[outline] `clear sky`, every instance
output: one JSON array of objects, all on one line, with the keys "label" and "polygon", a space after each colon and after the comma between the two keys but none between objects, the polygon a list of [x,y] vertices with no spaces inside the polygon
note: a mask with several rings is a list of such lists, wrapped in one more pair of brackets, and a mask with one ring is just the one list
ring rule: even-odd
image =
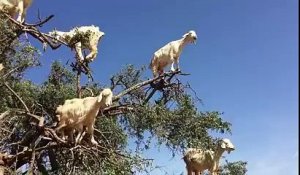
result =
[{"label": "clear sky", "polygon": [[[224,112],[223,118],[232,123],[232,135],[224,135],[231,139],[237,149],[229,155],[225,154],[230,161],[244,160],[248,162],[248,175],[296,175],[298,171],[298,76],[298,0],[191,0],[187,1],[171,0],[154,0],[148,1],[134,0],[120,1],[112,0],[108,1],[90,0],[39,1],[35,0],[28,12],[27,21],[35,23],[38,9],[43,16],[54,14],[54,18],[41,29],[46,33],[55,27],[59,30],[66,31],[75,26],[95,24],[106,34],[99,46],[99,54],[95,61],[91,64],[96,82],[109,83],[109,77],[115,73],[126,64],[148,65],[153,52],[168,42],[180,38],[186,31],[195,30],[198,35],[198,41],[196,45],[188,45],[184,50],[181,56],[180,64],[183,71],[192,75],[181,78],[190,83],[203,101],[203,105],[199,104],[199,110],[216,110]],[[52,51],[49,47],[41,58],[43,66],[29,72],[26,76],[36,82],[42,82],[48,75],[51,61],[60,60],[64,63],[69,59],[73,59],[74,55],[67,47]],[[144,154],[149,158],[154,158],[156,163],[164,166],[163,170],[176,175],[186,171],[180,154],[172,159],[171,154],[162,147],[160,151],[154,149]],[[153,174],[163,174],[163,171],[154,171]],[[34,45],[41,47],[41,45],[31,40]],[[146,75],[151,75],[149,69]]]}]

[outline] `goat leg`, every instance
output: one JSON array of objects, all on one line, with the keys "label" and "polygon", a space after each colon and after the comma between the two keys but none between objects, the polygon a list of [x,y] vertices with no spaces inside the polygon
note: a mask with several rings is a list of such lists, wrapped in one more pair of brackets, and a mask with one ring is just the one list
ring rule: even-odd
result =
[{"label": "goat leg", "polygon": [[82,45],[81,42],[79,42],[75,44],[75,49],[78,61],[81,62],[85,61],[84,60],[84,57],[82,53],[82,47],[81,49]]},{"label": "goat leg", "polygon": [[94,126],[92,125],[90,126],[88,126],[87,131],[90,135],[91,139],[91,143],[94,145],[98,145],[98,142],[95,140],[94,135]]},{"label": "goat leg", "polygon": [[92,45],[94,46],[90,47],[90,53],[86,56],[86,60],[91,61],[92,62],[95,58],[97,55],[97,51],[98,53],[97,49],[97,45]]}]

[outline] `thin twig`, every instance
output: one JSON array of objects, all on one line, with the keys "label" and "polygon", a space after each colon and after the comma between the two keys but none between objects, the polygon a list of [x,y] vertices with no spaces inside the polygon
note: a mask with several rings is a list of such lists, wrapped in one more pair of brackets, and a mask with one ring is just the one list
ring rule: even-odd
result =
[{"label": "thin twig", "polygon": [[81,91],[85,90],[89,91],[91,96],[94,96],[94,94],[92,90],[92,89],[89,88],[85,86],[82,86],[81,89]]},{"label": "thin twig", "polygon": [[151,98],[157,90],[157,89],[154,88],[148,96],[144,102],[145,105]]},{"label": "thin twig", "polygon": [[54,15],[49,15],[51,16],[46,17],[46,19],[37,23],[33,24],[23,23],[23,25],[28,26],[36,27],[39,26],[40,27],[54,17]]},{"label": "thin twig", "polygon": [[8,116],[8,115],[10,112],[10,110],[8,110],[6,111],[0,115],[0,120],[1,120],[7,116]]},{"label": "thin twig", "polygon": [[199,98],[196,91],[192,88],[188,82],[187,81],[187,85],[186,88],[190,89],[194,94],[194,95],[199,102],[203,105],[203,103],[202,99]]},{"label": "thin twig", "polygon": [[45,119],[43,118],[45,117],[41,117],[37,115],[33,114],[32,113],[20,110],[15,111],[20,114],[28,115],[28,116],[32,117],[38,121],[39,125],[38,126],[42,127]]},{"label": "thin twig", "polygon": [[26,111],[26,112],[30,113],[29,109],[28,108],[24,102],[14,90],[5,82],[4,85],[16,96],[23,105]]},{"label": "thin twig", "polygon": [[3,77],[0,77],[0,79],[4,79],[5,81],[5,78],[9,75],[13,73],[19,69],[23,67],[23,65],[16,67],[12,69],[8,72],[5,74],[1,76]]},{"label": "thin twig", "polygon": [[30,175],[33,175],[35,160],[35,148],[33,148],[31,159],[30,166],[27,172],[29,172],[26,174]]}]

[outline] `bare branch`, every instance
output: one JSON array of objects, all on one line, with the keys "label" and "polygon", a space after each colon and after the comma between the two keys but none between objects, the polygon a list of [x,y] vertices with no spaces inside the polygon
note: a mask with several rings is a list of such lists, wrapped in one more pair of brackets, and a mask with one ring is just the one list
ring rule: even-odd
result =
[{"label": "bare branch", "polygon": [[91,79],[91,81],[94,81],[93,77],[91,73],[91,71],[88,65],[88,62],[84,62],[82,63],[76,60],[76,61],[74,64],[73,61],[70,65],[73,69],[73,71],[77,71],[77,77],[78,75],[79,74],[84,73],[84,74],[88,75],[88,79]]},{"label": "bare branch", "polygon": [[149,80],[144,81],[133,86],[123,91],[117,95],[113,97],[113,101],[117,101],[123,96],[139,88],[152,83],[165,77],[172,76],[172,75],[181,73],[181,71],[176,71],[174,72],[167,72],[159,76]]},{"label": "bare branch", "polygon": [[29,113],[30,112],[28,108],[24,102],[14,90],[5,82],[4,85],[16,96],[23,105],[27,113],[28,112]]},{"label": "bare branch", "polygon": [[199,103],[203,104],[203,102],[201,98],[199,98],[195,90],[191,87],[189,83],[187,82],[186,88],[190,89],[194,94],[194,95],[198,102],[201,102]]},{"label": "bare branch", "polygon": [[42,27],[43,23],[44,24],[54,17],[54,15],[49,15],[51,16],[46,17],[46,19],[41,21],[40,19],[40,22],[33,24],[23,23],[23,25],[27,26],[38,27],[36,26]]},{"label": "bare branch", "polygon": [[19,67],[16,67],[12,69],[4,75],[1,77],[0,76],[1,80],[3,78],[4,79],[9,75],[16,71],[20,68],[21,68],[21,66],[17,66]]},{"label": "bare branch", "polygon": [[155,93],[157,90],[158,89],[153,88],[155,89],[152,89],[151,93],[150,93],[144,102],[145,105],[151,98]]},{"label": "bare branch", "polygon": [[35,149],[33,148],[31,159],[29,168],[27,172],[27,175],[33,175],[35,160]]},{"label": "bare branch", "polygon": [[38,120],[38,125],[39,127],[43,127],[44,125],[44,119],[45,121],[44,117],[41,117],[39,116],[26,111],[19,110],[15,111],[20,114],[27,115],[34,118],[34,120],[35,118],[37,122]]},{"label": "bare branch", "polygon": [[81,91],[86,90],[90,92],[91,96],[94,96],[94,94],[92,90],[92,89],[89,88],[85,86],[82,86],[81,89]]},{"label": "bare branch", "polygon": [[[45,34],[39,31],[35,26],[35,25],[28,24],[24,23],[25,24],[20,23],[7,14],[4,13],[4,14],[8,19],[19,27],[19,30],[18,35],[20,35],[25,32],[29,33],[31,36],[37,39],[44,44],[47,43],[52,49],[56,49],[61,46],[60,45],[56,45],[51,42],[53,41],[49,41],[48,38],[50,38],[50,39],[58,42],[67,46],[68,46],[68,44],[62,41],[58,40],[54,37],[51,36],[47,34]],[[39,25],[40,23],[43,24],[49,21],[53,16],[52,15],[45,20],[39,23],[36,23]]]},{"label": "bare branch", "polygon": [[132,105],[121,105],[117,106],[112,106],[105,108],[102,112],[103,115],[108,115],[112,116],[126,113],[131,111],[135,109],[134,108]]},{"label": "bare branch", "polygon": [[5,113],[0,114],[0,121],[7,116],[9,116],[7,115],[11,112],[8,110],[4,112]]},{"label": "bare branch", "polygon": [[44,129],[47,133],[45,134],[47,135],[48,132],[49,134],[50,135],[55,138],[58,142],[66,144],[67,142],[64,140],[58,137],[54,130],[50,128],[46,128],[46,126]]}]

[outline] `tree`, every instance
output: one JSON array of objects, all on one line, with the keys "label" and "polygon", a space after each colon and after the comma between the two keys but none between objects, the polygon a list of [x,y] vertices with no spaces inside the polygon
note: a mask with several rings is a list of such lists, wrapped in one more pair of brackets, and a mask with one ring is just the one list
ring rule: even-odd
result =
[{"label": "tree", "polygon": [[247,163],[247,162],[240,161],[234,162],[228,162],[226,159],[226,163],[222,168],[222,170],[221,175],[245,175],[247,171],[246,167]]},{"label": "tree", "polygon": [[[4,67],[0,73],[0,164],[5,171],[11,173],[15,172],[31,174],[82,174],[132,174],[136,172],[147,172],[153,168],[152,160],[142,157],[142,151],[150,148],[150,143],[154,141],[169,148],[172,154],[180,154],[188,147],[196,147],[208,149],[214,145],[217,139],[212,137],[208,132],[213,131],[222,133],[229,132],[231,124],[222,119],[222,113],[215,111],[198,111],[196,104],[198,98],[191,88],[189,84],[184,84],[176,77],[189,75],[179,71],[166,73],[158,77],[146,80],[142,78],[145,67],[137,68],[132,65],[128,65],[110,78],[112,84],[108,85],[93,83],[89,83],[84,87],[80,87],[80,77],[82,72],[90,75],[88,64],[82,65],[75,62],[70,65],[74,68],[70,70],[57,61],[53,63],[48,78],[41,84],[37,84],[23,77],[26,71],[37,66],[41,66],[39,62],[40,52],[28,42],[20,39],[20,35],[25,31],[41,42],[51,44],[51,39],[38,31],[38,24],[34,25],[20,24],[15,22],[4,14],[0,14],[0,62]],[[54,130],[56,124],[55,111],[57,106],[66,100],[78,96],[84,97],[98,94],[101,88],[110,86],[114,93],[114,104],[103,111],[97,117],[95,129],[98,146],[92,146],[86,141],[79,145],[70,144],[60,138]],[[126,148],[129,138],[136,140],[136,150],[130,153]],[[231,168],[240,169],[228,163],[224,168]],[[52,44],[51,48],[55,49],[59,47]],[[145,138],[145,133],[149,133],[149,137]],[[48,18],[40,24],[50,19]]]}]

